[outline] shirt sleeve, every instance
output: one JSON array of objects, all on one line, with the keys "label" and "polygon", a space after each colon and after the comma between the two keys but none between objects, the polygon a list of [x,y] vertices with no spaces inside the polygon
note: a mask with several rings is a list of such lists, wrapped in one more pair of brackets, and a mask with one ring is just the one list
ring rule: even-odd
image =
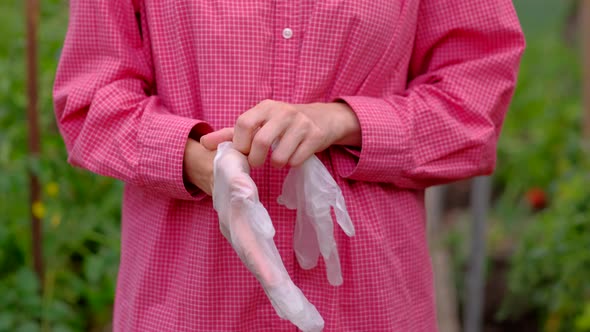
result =
[{"label": "shirt sleeve", "polygon": [[360,122],[362,139],[361,152],[355,155],[343,147],[332,147],[330,151],[335,169],[340,176],[354,180],[390,183],[402,188],[422,189],[428,186],[493,172],[496,161],[496,146],[503,120],[514,90],[520,59],[526,44],[511,0],[472,1],[456,0],[426,0],[420,2],[414,48],[409,68],[410,80],[404,93],[385,93],[379,96],[339,96],[338,100],[346,102],[355,112]]},{"label": "shirt sleeve", "polygon": [[71,164],[105,176],[116,178],[133,185],[147,187],[176,199],[195,199],[205,195],[193,186],[185,184],[183,177],[183,166],[184,150],[189,135],[197,136],[211,131],[211,127],[203,121],[171,114],[156,93],[148,32],[140,5],[130,0],[98,0],[92,1],[70,0],[70,22],[59,64],[54,87],[54,103],[57,122],[69,154],[68,160]]}]

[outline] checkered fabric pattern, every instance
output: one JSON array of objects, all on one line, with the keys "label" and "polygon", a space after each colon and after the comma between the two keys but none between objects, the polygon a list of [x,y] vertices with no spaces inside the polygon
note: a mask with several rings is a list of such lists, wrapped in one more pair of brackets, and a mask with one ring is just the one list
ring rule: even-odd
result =
[{"label": "checkered fabric pattern", "polygon": [[336,234],[345,283],[337,288],[328,284],[323,263],[311,271],[302,270],[296,263],[292,247],[295,214],[276,203],[286,171],[265,166],[252,171],[263,201],[277,229],[275,240],[289,274],[326,320],[326,331],[437,331],[432,273],[425,232],[424,187],[491,172],[494,168],[496,143],[513,90],[524,41],[511,0],[464,1],[453,0],[70,0],[70,23],[54,87],[56,117],[73,165],[125,181],[122,218],[122,251],[115,305],[114,331],[296,331],[295,327],[277,316],[255,278],[246,269],[221,234],[210,196],[187,189],[183,181],[182,160],[187,137],[194,127],[204,132],[233,125],[238,115],[266,98],[293,103],[345,101],[356,111],[362,128],[362,149],[333,146],[319,156],[341,185],[357,236],[348,239],[338,228]]}]

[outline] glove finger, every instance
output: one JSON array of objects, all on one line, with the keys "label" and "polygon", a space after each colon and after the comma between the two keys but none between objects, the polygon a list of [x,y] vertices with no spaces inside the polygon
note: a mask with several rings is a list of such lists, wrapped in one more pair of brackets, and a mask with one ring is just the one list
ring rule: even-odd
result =
[{"label": "glove finger", "polygon": [[230,224],[231,242],[234,249],[242,261],[263,285],[270,285],[278,283],[288,275],[274,243],[271,238],[265,238],[258,232],[245,213],[240,213],[244,210],[236,209]]},{"label": "glove finger", "polygon": [[245,265],[258,280],[265,291],[279,317],[290,321],[304,332],[321,332],[325,322],[315,307],[305,297],[299,288],[292,283],[282,261],[275,244],[271,239],[261,239],[250,227],[246,218],[238,218],[236,222],[232,223],[234,236],[232,245]]},{"label": "glove finger", "polygon": [[303,172],[308,183],[308,185],[312,186],[314,190],[322,192],[327,190],[330,191],[334,188],[338,189],[339,188],[337,184],[332,176],[328,170],[319,158],[315,154],[307,160],[302,165]]},{"label": "glove finger", "polygon": [[333,222],[329,211],[323,212],[313,211],[315,212],[310,213],[309,220],[316,232],[316,238],[319,245],[322,256],[326,257],[330,252],[336,245],[334,237],[334,231]]},{"label": "glove finger", "polygon": [[256,233],[250,219],[238,214],[232,223],[233,239],[235,243],[234,248],[247,268],[256,276],[279,316],[290,321],[300,329],[307,332],[321,332],[325,322],[315,307],[305,297],[299,288],[295,286],[289,277],[275,244],[271,238],[262,238],[260,233]]},{"label": "glove finger", "polygon": [[245,173],[238,176],[234,176],[231,180],[231,204],[235,211],[243,211],[244,218],[247,218],[253,230],[260,234],[265,238],[274,238],[275,230],[267,210],[264,207],[259,201],[256,187],[253,181],[249,175]]},{"label": "glove finger", "polygon": [[335,199],[335,203],[333,207],[335,212],[336,218],[338,224],[345,233],[350,237],[355,235],[355,231],[354,226],[350,217],[347,211],[344,199],[340,190]]},{"label": "glove finger", "polygon": [[257,203],[247,202],[246,205],[247,205],[248,217],[249,221],[252,226],[253,230],[258,233],[262,237],[266,239],[272,239],[275,234],[275,230],[268,212],[261,203]]},{"label": "glove finger", "polygon": [[335,211],[337,222],[343,230],[348,236],[353,236],[355,231],[350,217],[347,211],[344,199],[341,191],[337,184],[323,163],[315,155],[306,161],[301,167],[303,168],[305,177],[302,181],[307,185],[305,186],[306,196],[302,198],[312,199],[311,206],[315,207],[323,213],[327,204],[332,205]]},{"label": "glove finger", "polygon": [[291,281],[274,242],[269,238],[261,238],[261,234],[250,228],[252,219],[239,219],[242,223],[236,223],[234,230],[240,234],[236,237],[241,246],[236,246],[239,256],[247,267],[258,279],[279,316],[290,321],[303,331],[318,332],[323,329],[324,321],[315,307],[308,301],[300,290]]},{"label": "glove finger", "polygon": [[304,269],[311,269],[318,265],[317,264],[320,252],[316,231],[309,218],[302,209],[297,209],[297,216],[294,233],[294,249],[298,263]]},{"label": "glove finger", "polygon": [[271,287],[265,288],[265,291],[279,317],[289,320],[301,330],[305,332],[319,332],[323,330],[324,325],[324,321],[314,305],[310,303],[298,287],[289,279],[279,285]]},{"label": "glove finger", "polygon": [[317,234],[317,240],[319,244],[321,253],[325,263],[327,276],[329,283],[334,286],[338,286],[342,284],[343,280],[336,242],[334,235],[334,228],[332,218],[328,210],[327,212],[320,213],[313,219]]},{"label": "glove finger", "polygon": [[226,224],[222,222],[219,223],[220,230],[222,234],[227,241],[231,243],[231,237],[230,232]]},{"label": "glove finger", "polygon": [[297,208],[297,194],[300,189],[299,179],[300,179],[302,173],[299,167],[292,167],[289,171],[283,183],[281,195],[277,199],[277,203],[286,207],[287,208],[292,210]]},{"label": "glove finger", "polygon": [[327,258],[324,255],[324,261],[325,261],[327,277],[330,284],[334,286],[340,286],[343,282],[341,267],[338,253],[335,247],[329,254]]}]

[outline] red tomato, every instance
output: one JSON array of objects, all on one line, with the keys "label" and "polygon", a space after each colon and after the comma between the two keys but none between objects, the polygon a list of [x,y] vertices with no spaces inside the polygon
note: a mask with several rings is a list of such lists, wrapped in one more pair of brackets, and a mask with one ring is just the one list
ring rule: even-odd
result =
[{"label": "red tomato", "polygon": [[543,189],[537,187],[533,187],[526,192],[525,196],[528,203],[531,208],[536,211],[536,210],[540,210],[546,207],[547,205],[547,196]]}]

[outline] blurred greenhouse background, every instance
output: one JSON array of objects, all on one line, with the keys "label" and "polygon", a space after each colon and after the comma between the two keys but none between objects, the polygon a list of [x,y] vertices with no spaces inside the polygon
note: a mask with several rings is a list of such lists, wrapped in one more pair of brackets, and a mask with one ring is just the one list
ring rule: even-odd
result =
[{"label": "blurred greenhouse background", "polygon": [[[485,268],[486,281],[482,331],[520,331],[573,332],[590,331],[590,160],[583,134],[582,69],[579,0],[513,0],[526,33],[528,46],[523,59],[517,90],[503,130],[498,150],[498,168],[492,179],[492,197],[486,232],[487,252]],[[53,117],[51,97],[52,82],[67,25],[67,0],[40,0],[38,43],[39,114],[41,137],[41,155],[32,158],[27,149],[26,29],[24,0],[0,0],[0,171],[0,323],[0,331],[109,331],[119,252],[119,228],[121,183],[72,168],[66,162],[67,157]],[[436,244],[448,253],[449,294],[454,294],[455,320],[460,323],[465,303],[465,278],[472,220],[469,208],[468,181],[447,186],[441,225]],[[34,266],[31,235],[31,215],[41,220],[43,229],[42,251],[45,270],[43,281],[39,282]],[[41,198],[33,203],[29,201],[29,171],[38,176],[41,184]]]}]

